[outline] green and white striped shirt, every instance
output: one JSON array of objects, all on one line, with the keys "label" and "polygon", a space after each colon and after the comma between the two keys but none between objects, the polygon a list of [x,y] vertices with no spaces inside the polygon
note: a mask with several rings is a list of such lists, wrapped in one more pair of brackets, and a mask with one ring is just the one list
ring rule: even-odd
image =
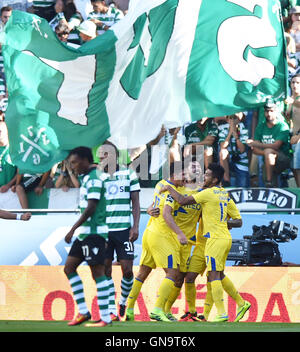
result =
[{"label": "green and white striped shirt", "polygon": [[[243,171],[248,171],[249,162],[248,158],[247,149],[244,153],[240,153],[236,143],[236,140],[232,135],[228,146],[228,151],[231,157],[235,152],[239,156],[240,160],[234,162],[238,169],[242,170]],[[229,132],[229,124],[227,123],[218,126],[219,132],[219,143],[224,142]],[[241,143],[246,144],[246,142],[248,138],[248,131],[243,122],[239,123],[239,138],[241,142]]]},{"label": "green and white striped shirt", "polygon": [[133,170],[125,168],[121,168],[108,178],[104,182],[106,193],[105,192],[107,217],[106,221],[110,231],[119,231],[127,229],[131,226],[131,203],[130,192],[136,191],[140,191],[140,187],[138,179],[136,174]]},{"label": "green and white striped shirt", "polygon": [[[105,25],[110,27],[116,23],[121,19],[125,16],[124,15],[123,12],[119,10],[114,7],[110,6],[107,12],[108,13],[97,13],[94,11],[90,13],[89,14],[87,18],[88,20],[95,19],[100,21]],[[100,28],[102,27],[97,26],[97,34],[100,35],[104,33],[106,32]]]},{"label": "green and white striped shirt", "polygon": [[106,239],[108,238],[108,227],[106,223],[106,206],[105,193],[104,182],[108,175],[97,170],[97,168],[91,168],[89,173],[83,176],[80,189],[80,197],[79,206],[82,214],[88,206],[88,200],[93,199],[98,200],[98,204],[94,213],[90,218],[79,227],[79,232],[78,239],[81,240],[85,239],[89,235],[96,234],[101,236]]},{"label": "green and white striped shirt", "polygon": [[56,1],[54,0],[33,0],[33,6],[38,7],[48,7],[54,4],[55,4]]}]

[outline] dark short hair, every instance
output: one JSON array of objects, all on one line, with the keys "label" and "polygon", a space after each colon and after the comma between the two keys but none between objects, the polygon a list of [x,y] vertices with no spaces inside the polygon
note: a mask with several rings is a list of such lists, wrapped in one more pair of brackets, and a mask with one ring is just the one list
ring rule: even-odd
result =
[{"label": "dark short hair", "polygon": [[2,7],[0,11],[2,16],[3,12],[8,11],[12,11],[13,10],[12,7],[8,6],[3,6],[5,7]]},{"label": "dark short hair", "polygon": [[104,146],[105,145],[111,146],[115,151],[117,159],[119,156],[119,151],[115,144],[114,144],[111,142],[107,140],[105,141],[104,141],[102,145]]},{"label": "dark short hair", "polygon": [[70,31],[69,28],[66,23],[62,22],[60,22],[56,25],[55,29],[55,33],[59,36],[66,34],[69,34]]},{"label": "dark short hair", "polygon": [[212,171],[212,174],[213,178],[217,178],[219,184],[222,180],[224,175],[224,169],[220,164],[216,163],[211,163],[210,165],[209,163],[208,169]]},{"label": "dark short hair", "polygon": [[91,163],[93,163],[93,156],[92,152],[90,148],[83,146],[79,146],[81,147],[77,147],[71,150],[68,157],[69,157],[72,155],[76,155],[80,158],[82,159],[86,159]]}]

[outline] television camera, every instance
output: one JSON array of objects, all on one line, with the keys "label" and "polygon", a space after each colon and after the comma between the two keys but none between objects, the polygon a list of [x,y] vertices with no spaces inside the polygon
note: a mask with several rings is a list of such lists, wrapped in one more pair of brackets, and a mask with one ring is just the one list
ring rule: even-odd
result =
[{"label": "television camera", "polygon": [[235,261],[235,265],[255,265],[274,266],[278,266],[282,264],[282,258],[278,247],[278,243],[288,242],[297,238],[298,231],[298,227],[281,221],[275,220],[270,222],[268,226],[263,225],[261,226],[252,226],[253,232],[251,236],[244,236],[243,239],[233,239],[231,249],[227,258],[228,261]]}]

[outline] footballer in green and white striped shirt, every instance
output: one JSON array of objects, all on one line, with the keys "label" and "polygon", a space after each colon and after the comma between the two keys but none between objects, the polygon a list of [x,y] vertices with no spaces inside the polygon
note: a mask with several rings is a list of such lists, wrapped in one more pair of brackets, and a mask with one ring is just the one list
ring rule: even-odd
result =
[{"label": "footballer in green and white striped shirt", "polygon": [[[139,197],[140,185],[136,174],[132,169],[118,164],[118,151],[116,147],[108,142],[99,147],[97,152],[100,162],[101,169],[110,175],[104,181],[107,216],[107,222],[109,229],[109,237],[106,258],[106,276],[110,279],[109,306],[110,313],[117,316],[115,301],[115,291],[113,281],[111,277],[112,267],[112,261],[116,251],[117,259],[121,264],[123,276],[121,282],[121,295],[119,303],[119,314],[121,317],[125,315],[126,301],[131,289],[133,282],[133,273],[132,269],[134,256],[134,241],[138,238],[140,211]],[[133,219],[133,223],[131,226],[131,215]]]},{"label": "footballer in green and white striped shirt", "polygon": [[107,216],[107,223],[109,227],[109,231],[120,231],[125,230],[131,227],[131,192],[140,191],[140,187],[139,182],[136,175],[134,171],[128,168],[121,167],[117,170],[104,181],[106,192],[106,198],[107,206],[106,204]]},{"label": "footballer in green and white striped shirt", "polygon": [[105,273],[105,254],[108,235],[108,227],[106,224],[106,207],[104,181],[107,176],[99,171],[93,164],[93,156],[90,148],[84,147],[78,147],[71,151],[68,158],[71,168],[79,174],[83,174],[82,184],[80,190],[80,205],[81,214],[79,218],[72,227],[65,237],[65,242],[70,243],[75,231],[79,229],[79,234],[72,245],[65,264],[64,271],[69,281],[79,311],[78,315],[67,325],[78,325],[91,318],[91,315],[86,305],[85,301],[83,284],[80,277],[77,272],[77,267],[85,260],[90,267],[97,289],[97,300],[99,307],[101,317],[101,321],[89,326],[94,326],[103,327],[111,323],[111,319],[108,308],[108,303],[109,285]]}]

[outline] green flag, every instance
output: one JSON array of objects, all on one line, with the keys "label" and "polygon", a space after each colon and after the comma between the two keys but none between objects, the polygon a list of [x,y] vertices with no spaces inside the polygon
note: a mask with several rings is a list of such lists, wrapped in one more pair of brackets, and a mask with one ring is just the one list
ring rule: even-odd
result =
[{"label": "green flag", "polygon": [[9,95],[9,101],[6,116],[9,132],[12,161],[22,170],[40,172],[48,170],[54,163],[67,155],[68,150],[80,145],[95,147],[108,138],[121,149],[137,147],[147,143],[158,135],[163,124],[168,128],[176,127],[206,117],[220,116],[260,106],[270,97],[276,100],[285,99],[287,89],[287,73],[286,56],[279,0],[250,0],[246,2],[241,0],[131,0],[128,14],[104,34],[78,48],[65,45],[58,40],[46,21],[28,13],[14,11],[0,38],[3,44],[4,59]]}]

